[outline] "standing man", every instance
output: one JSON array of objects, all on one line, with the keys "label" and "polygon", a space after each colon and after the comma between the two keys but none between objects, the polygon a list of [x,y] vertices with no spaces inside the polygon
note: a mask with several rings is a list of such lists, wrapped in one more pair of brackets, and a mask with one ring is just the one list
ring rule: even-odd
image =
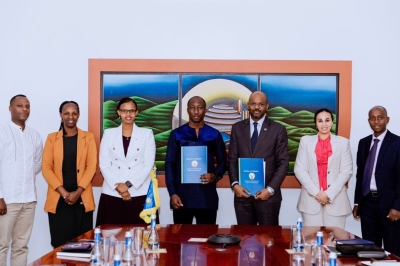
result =
[{"label": "standing man", "polygon": [[386,109],[381,106],[375,106],[369,112],[369,116],[368,121],[374,133],[364,138],[359,141],[357,156],[357,167],[355,196],[353,212],[353,216],[357,219],[361,218],[362,238],[373,241],[378,246],[382,246],[382,239],[385,250],[389,251],[397,256],[400,256],[400,242],[398,237],[400,233],[400,137],[387,130],[387,125],[389,122]]},{"label": "standing man", "polygon": [[33,224],[36,204],[36,194],[35,181],[36,175],[41,171],[41,160],[43,147],[42,140],[38,132],[25,125],[30,113],[30,103],[26,96],[20,94],[11,98],[10,103],[9,110],[11,114],[11,122],[0,127],[0,237],[0,265],[7,265],[6,261],[8,249],[11,241],[11,266],[16,266],[27,265],[28,244]]},{"label": "standing man", "polygon": [[[219,131],[205,124],[204,119],[206,111],[206,101],[197,95],[188,100],[187,110],[189,117],[189,122],[176,129],[171,132],[168,142],[166,154],[165,169],[166,183],[170,198],[170,202],[173,209],[173,218],[175,224],[192,224],[194,216],[197,224],[215,224],[217,215],[218,203],[219,199],[216,189],[216,183],[222,178],[226,168],[226,151],[223,139]],[[202,184],[182,184],[181,179],[181,146],[207,146],[207,172],[198,177]],[[216,165],[214,167],[214,157]]]},{"label": "standing man", "polygon": [[[228,159],[228,169],[231,185],[234,192],[234,206],[238,225],[256,225],[257,223],[261,225],[279,225],[279,215],[282,198],[280,187],[287,173],[288,168],[289,158],[287,147],[288,139],[285,127],[269,119],[266,115],[269,106],[267,97],[263,92],[257,91],[250,95],[247,107],[251,118],[235,123],[232,128]],[[263,158],[265,163],[265,188],[259,191],[253,196],[243,187],[239,184],[238,163],[238,158]]]}]

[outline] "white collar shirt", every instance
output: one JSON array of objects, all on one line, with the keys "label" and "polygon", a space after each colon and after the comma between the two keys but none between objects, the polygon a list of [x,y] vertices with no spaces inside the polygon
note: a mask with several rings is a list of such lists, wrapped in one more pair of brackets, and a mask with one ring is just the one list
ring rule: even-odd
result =
[{"label": "white collar shirt", "polygon": [[383,141],[386,135],[387,131],[386,129],[386,131],[377,137],[376,138],[373,134],[371,143],[370,148],[371,149],[374,143],[374,139],[379,139],[379,141],[377,144],[376,156],[375,157],[374,164],[373,168],[371,181],[370,186],[370,190],[373,191],[377,191],[376,181],[375,176],[375,172],[376,164],[380,149]]},{"label": "white collar shirt", "polygon": [[[260,134],[262,126],[264,122],[266,116],[264,115],[261,119],[257,121],[257,129],[258,135]],[[250,136],[252,136],[254,131],[254,122],[255,122],[250,116]]]},{"label": "white collar shirt", "polygon": [[35,202],[37,197],[35,184],[36,176],[41,170],[41,164],[43,148],[43,143],[40,134],[26,125],[24,130],[13,122],[0,126],[0,198],[4,199],[6,204],[15,203],[22,203]]}]

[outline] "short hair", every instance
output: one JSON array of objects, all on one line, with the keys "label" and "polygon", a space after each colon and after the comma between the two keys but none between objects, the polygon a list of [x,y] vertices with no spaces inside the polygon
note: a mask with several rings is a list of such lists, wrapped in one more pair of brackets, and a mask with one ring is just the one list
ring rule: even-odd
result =
[{"label": "short hair", "polygon": [[326,112],[330,114],[331,116],[332,122],[334,122],[334,119],[333,114],[329,109],[325,108],[322,108],[320,109],[315,112],[314,118],[314,122],[316,125],[316,119],[318,114],[322,112]]},{"label": "short hair", "polygon": [[14,100],[18,97],[23,97],[28,98],[24,95],[22,94],[18,94],[14,96],[10,99],[10,106],[13,104]]},{"label": "short hair", "polygon": [[198,96],[194,96],[190,98],[187,103],[187,107],[189,107],[190,102],[193,100],[197,98],[198,99],[202,100],[205,108],[206,106],[206,102],[202,97]]},{"label": "short hair", "polygon": [[261,91],[255,91],[251,93],[249,97],[249,101],[250,99],[250,97],[255,94],[259,94],[264,95],[266,99],[266,103],[268,104],[268,98],[267,94]]},{"label": "short hair", "polygon": [[129,97],[125,97],[120,100],[119,101],[117,106],[116,111],[120,110],[120,106],[125,103],[130,102],[134,103],[136,110],[138,110],[138,109],[136,101]]},{"label": "short hair", "polygon": [[387,118],[387,116],[388,116],[386,108],[382,106],[380,106],[378,105],[373,107],[369,110],[368,115],[369,115],[372,110],[375,109],[382,109],[384,112]]}]

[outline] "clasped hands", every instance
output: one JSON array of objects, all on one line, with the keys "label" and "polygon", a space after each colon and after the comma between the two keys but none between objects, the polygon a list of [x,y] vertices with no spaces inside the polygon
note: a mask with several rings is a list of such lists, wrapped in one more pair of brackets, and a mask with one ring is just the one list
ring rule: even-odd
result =
[{"label": "clasped hands", "polygon": [[[252,195],[251,194],[247,189],[242,186],[241,186],[238,184],[237,184],[233,186],[234,194],[235,192],[236,197],[241,198],[248,198]],[[255,200],[264,200],[264,201],[269,199],[271,195],[268,189],[264,188],[257,192],[254,196]]]},{"label": "clasped hands", "polygon": [[115,186],[116,186],[115,190],[119,193],[124,201],[131,201],[131,196],[128,190],[129,190],[128,186],[124,183],[116,183]]},{"label": "clasped hands", "polygon": [[319,191],[317,195],[316,194],[315,198],[321,205],[323,205],[329,204],[329,198],[327,194],[323,191],[321,191],[323,190]]},{"label": "clasped hands", "polygon": [[64,200],[65,203],[69,205],[73,205],[77,202],[81,195],[84,190],[82,187],[78,187],[77,190],[70,192],[69,192],[62,186],[61,186],[56,189],[56,190],[61,196]]}]

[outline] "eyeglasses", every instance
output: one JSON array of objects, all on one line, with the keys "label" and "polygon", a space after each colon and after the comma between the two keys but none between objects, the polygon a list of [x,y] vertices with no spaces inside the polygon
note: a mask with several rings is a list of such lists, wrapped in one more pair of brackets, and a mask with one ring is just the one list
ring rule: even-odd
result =
[{"label": "eyeglasses", "polygon": [[263,108],[267,105],[263,103],[250,102],[249,104],[248,102],[248,105],[254,108],[254,107],[258,107]]},{"label": "eyeglasses", "polygon": [[130,109],[120,109],[119,111],[124,114],[133,114],[138,110]]}]

